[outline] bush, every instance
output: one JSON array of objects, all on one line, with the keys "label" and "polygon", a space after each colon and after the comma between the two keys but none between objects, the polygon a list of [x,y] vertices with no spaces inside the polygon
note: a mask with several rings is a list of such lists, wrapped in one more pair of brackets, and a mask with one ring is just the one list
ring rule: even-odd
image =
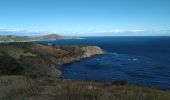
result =
[{"label": "bush", "polygon": [[6,54],[1,52],[0,55],[0,75],[12,75],[21,74],[23,70],[23,68],[19,65],[15,59],[11,57]]},{"label": "bush", "polygon": [[128,81],[126,80],[119,80],[112,83],[114,85],[119,85],[124,86],[128,84]]}]

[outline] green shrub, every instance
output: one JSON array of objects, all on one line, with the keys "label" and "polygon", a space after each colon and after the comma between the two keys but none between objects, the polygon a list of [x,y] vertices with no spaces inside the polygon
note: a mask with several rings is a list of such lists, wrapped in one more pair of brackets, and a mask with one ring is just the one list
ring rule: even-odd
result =
[{"label": "green shrub", "polygon": [[12,75],[21,74],[23,70],[23,68],[19,65],[15,59],[11,57],[6,54],[1,52],[0,57],[0,75]]},{"label": "green shrub", "polygon": [[128,81],[126,80],[119,80],[112,83],[114,85],[119,85],[123,86],[128,85]]}]

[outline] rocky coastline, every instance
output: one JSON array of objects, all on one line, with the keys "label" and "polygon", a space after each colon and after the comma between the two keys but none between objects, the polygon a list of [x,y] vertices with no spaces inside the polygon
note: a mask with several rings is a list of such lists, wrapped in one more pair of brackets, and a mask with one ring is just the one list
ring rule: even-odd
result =
[{"label": "rocky coastline", "polygon": [[[58,69],[58,66],[62,64],[72,63],[72,62],[80,60],[84,58],[91,57],[91,56],[103,54],[103,50],[99,47],[95,46],[88,46],[76,45],[60,46],[50,45],[34,43],[8,43],[4,44],[0,44],[0,53],[1,67],[5,68],[5,71],[1,70],[0,74],[8,74],[6,75],[15,74],[28,74],[28,76],[35,77],[40,77],[45,76],[43,77],[50,76],[59,77],[61,73]],[[12,68],[10,62],[12,62]],[[5,57],[6,57],[6,59],[2,59]]]}]

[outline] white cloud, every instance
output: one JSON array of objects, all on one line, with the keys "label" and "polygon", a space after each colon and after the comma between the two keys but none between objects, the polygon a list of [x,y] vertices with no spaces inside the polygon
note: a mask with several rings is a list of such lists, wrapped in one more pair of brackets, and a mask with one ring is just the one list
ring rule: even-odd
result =
[{"label": "white cloud", "polygon": [[135,35],[139,33],[143,33],[147,31],[146,30],[138,29],[129,30],[121,29],[115,29],[111,30],[106,30],[98,31],[84,32],[76,33],[74,34],[79,34],[81,36],[85,35],[86,36],[124,36],[131,35]]},{"label": "white cloud", "polygon": [[0,35],[20,35],[24,36],[22,35],[26,36],[24,35],[30,36],[35,35],[33,36],[39,35],[43,35],[47,33],[48,32],[44,32],[37,30],[32,30],[34,29],[28,30],[24,30],[13,28],[0,28]]},{"label": "white cloud", "polygon": [[114,29],[112,30],[97,31],[86,32],[82,32],[78,34],[81,36],[85,36],[83,35],[88,36],[170,36],[170,30],[150,30],[136,29],[127,30],[125,29]]},{"label": "white cloud", "polygon": [[[134,29],[129,30],[123,29],[114,29],[112,30],[108,30],[98,31],[82,32],[73,32],[67,31],[59,34],[59,35],[70,36],[170,36],[170,30],[150,30]],[[24,30],[13,28],[12,29],[6,28],[0,28],[0,35],[15,35],[34,36],[45,35],[53,33],[59,33],[55,30],[49,31],[43,31],[31,29]]]},{"label": "white cloud", "polygon": [[144,32],[146,30],[127,30],[119,29],[115,29],[113,30],[109,30],[103,31],[93,32],[96,33],[119,33],[132,32]]}]

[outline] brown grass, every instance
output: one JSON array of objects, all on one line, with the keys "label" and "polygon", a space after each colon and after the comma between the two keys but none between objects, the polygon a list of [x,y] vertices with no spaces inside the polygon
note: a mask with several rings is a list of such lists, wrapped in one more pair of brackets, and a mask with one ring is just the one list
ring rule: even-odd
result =
[{"label": "brown grass", "polygon": [[93,82],[87,81],[89,82],[81,81],[62,80],[54,79],[55,78],[47,79],[29,79],[22,76],[1,76],[0,79],[0,100],[170,100],[170,92],[166,91],[156,90],[158,89],[152,89],[144,87],[142,87],[127,85],[124,86],[118,85],[105,84]]}]

